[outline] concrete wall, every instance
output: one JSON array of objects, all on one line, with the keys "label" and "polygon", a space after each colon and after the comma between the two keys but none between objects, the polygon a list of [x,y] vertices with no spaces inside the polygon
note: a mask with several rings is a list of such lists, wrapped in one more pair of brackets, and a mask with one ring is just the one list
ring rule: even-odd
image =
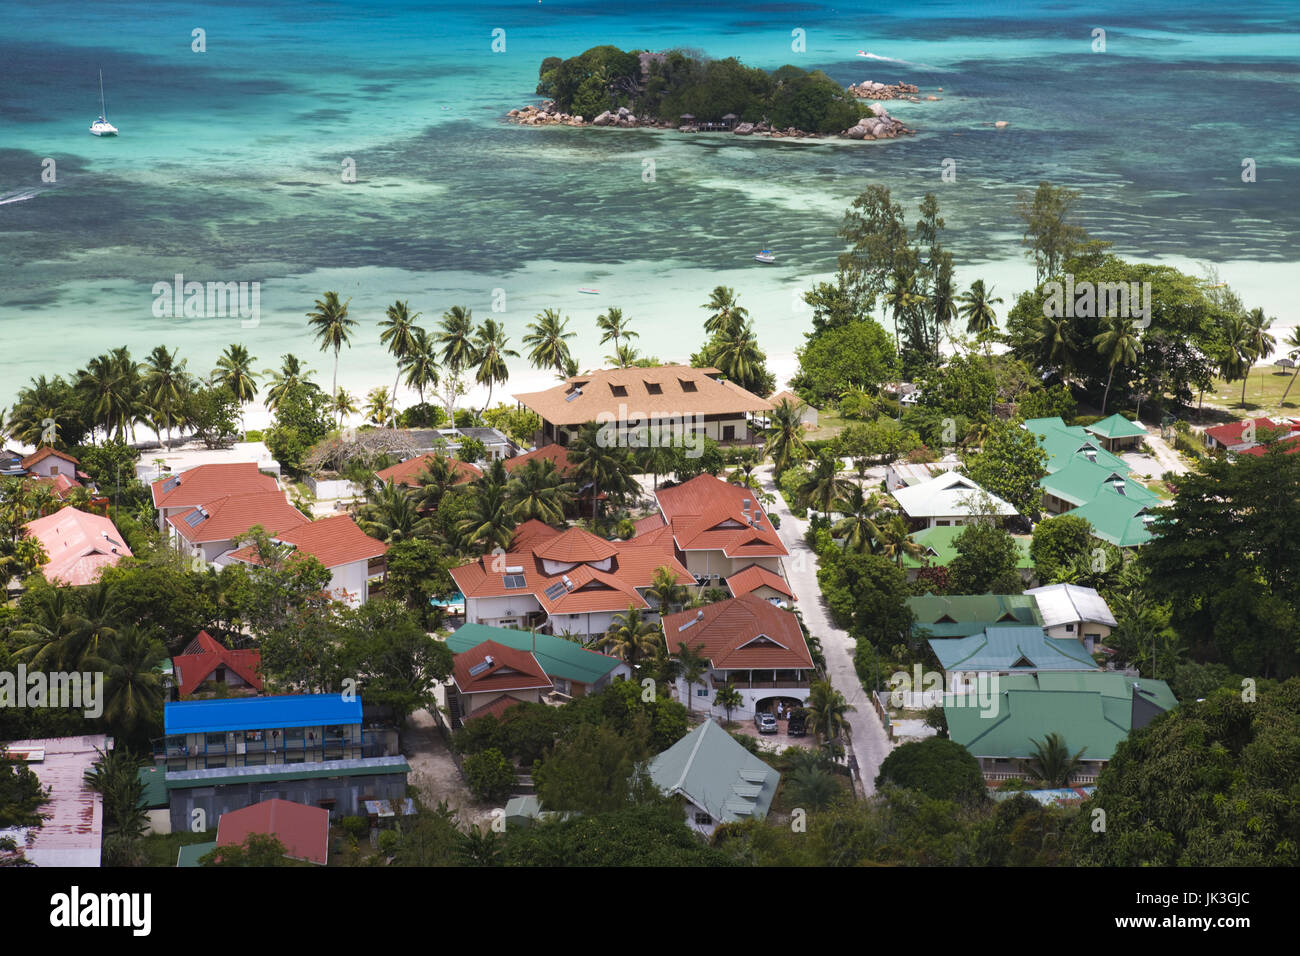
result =
[{"label": "concrete wall", "polygon": [[368,601],[368,560],[363,560],[335,567],[332,571],[330,587],[332,593],[338,600],[344,600],[351,606],[355,607]]},{"label": "concrete wall", "polygon": [[364,495],[364,490],[352,482],[345,479],[321,479],[314,476],[307,476],[303,482],[311,489],[313,495],[320,500],[360,497]]},{"label": "concrete wall", "polygon": [[478,623],[491,626],[507,626],[511,623],[523,627],[527,615],[540,612],[541,606],[537,599],[529,592],[521,590],[518,594],[504,597],[466,598],[466,622],[471,623]]}]

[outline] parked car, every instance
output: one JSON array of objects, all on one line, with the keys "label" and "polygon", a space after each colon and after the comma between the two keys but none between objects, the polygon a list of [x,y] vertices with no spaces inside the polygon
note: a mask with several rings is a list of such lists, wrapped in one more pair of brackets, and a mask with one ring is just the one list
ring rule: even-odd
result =
[{"label": "parked car", "polygon": [[756,714],[754,719],[756,727],[760,734],[769,734],[778,733],[779,727],[776,719],[771,713],[761,712]]},{"label": "parked car", "polygon": [[788,734],[793,737],[800,737],[807,735],[807,721],[808,711],[804,708],[796,708],[790,712],[788,726]]}]

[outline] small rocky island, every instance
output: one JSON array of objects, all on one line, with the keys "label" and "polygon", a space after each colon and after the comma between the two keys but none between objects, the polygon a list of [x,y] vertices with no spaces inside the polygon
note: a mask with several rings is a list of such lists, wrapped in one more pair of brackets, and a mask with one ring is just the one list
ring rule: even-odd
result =
[{"label": "small rocky island", "polygon": [[889,114],[879,102],[864,104],[859,100],[907,99],[917,103],[918,87],[904,83],[889,85],[868,80],[844,89],[820,71],[806,71],[790,65],[770,73],[741,65],[736,59],[704,60],[682,51],[655,52],[627,52],[605,45],[566,60],[550,57],[541,63],[537,93],[548,98],[540,105],[510,110],[506,119],[520,125],[657,129],[696,133],[717,132],[777,139],[831,137],[858,140],[890,139],[916,132]]}]

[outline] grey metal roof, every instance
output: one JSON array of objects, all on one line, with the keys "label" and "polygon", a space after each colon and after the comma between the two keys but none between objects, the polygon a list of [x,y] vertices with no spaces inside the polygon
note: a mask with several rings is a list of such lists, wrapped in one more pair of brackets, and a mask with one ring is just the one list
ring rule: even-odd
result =
[{"label": "grey metal roof", "polygon": [[716,821],[729,822],[744,818],[766,816],[780,779],[778,772],[750,753],[716,722],[709,719],[651,761],[647,771],[657,787],[668,793],[681,793],[693,804],[709,813]]},{"label": "grey metal roof", "polygon": [[1064,623],[1088,622],[1117,627],[1117,622],[1105,601],[1095,589],[1069,584],[1056,584],[1026,590],[1025,594],[1034,595],[1043,621],[1043,626],[1048,628]]}]

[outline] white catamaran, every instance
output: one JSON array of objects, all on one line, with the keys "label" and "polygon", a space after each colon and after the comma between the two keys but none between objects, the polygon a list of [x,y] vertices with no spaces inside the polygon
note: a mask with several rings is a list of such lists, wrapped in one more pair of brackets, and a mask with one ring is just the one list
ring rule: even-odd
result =
[{"label": "white catamaran", "polygon": [[101,112],[99,117],[90,125],[90,131],[93,135],[100,136],[116,136],[118,133],[118,129],[108,122],[106,118],[106,110],[104,100],[102,77],[102,69],[99,73],[99,79],[101,95]]}]

